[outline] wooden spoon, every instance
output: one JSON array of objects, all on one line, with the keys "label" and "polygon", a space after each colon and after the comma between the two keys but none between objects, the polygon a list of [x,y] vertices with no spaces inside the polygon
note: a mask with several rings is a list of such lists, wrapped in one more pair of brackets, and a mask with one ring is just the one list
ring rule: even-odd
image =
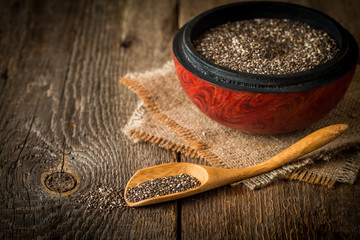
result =
[{"label": "wooden spoon", "polygon": [[[125,200],[129,206],[133,207],[138,206],[143,206],[177,199],[189,196],[222,186],[241,180],[259,175],[271,171],[321,147],[332,141],[343,133],[348,128],[348,124],[336,124],[318,130],[307,136],[268,160],[262,163],[249,167],[241,169],[232,169],[218,168],[183,162],[175,163],[169,163],[142,169],[137,171],[129,181],[125,189]],[[182,173],[185,173],[198,179],[202,183],[198,187],[181,192],[150,198],[136,202],[129,202],[126,198],[126,194],[128,189],[138,184],[152,179],[178,175]]]}]

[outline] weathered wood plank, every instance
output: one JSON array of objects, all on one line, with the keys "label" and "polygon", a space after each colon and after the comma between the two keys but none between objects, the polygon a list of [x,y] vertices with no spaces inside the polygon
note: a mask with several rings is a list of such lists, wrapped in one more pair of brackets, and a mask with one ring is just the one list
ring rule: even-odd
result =
[{"label": "weathered wood plank", "polygon": [[[176,203],[140,209],[116,210],[110,213],[101,210],[87,211],[85,207],[77,202],[79,195],[94,189],[99,184],[122,189],[131,175],[139,168],[170,161],[176,161],[176,156],[167,151],[144,144],[133,145],[120,131],[137,105],[137,97],[117,81],[128,71],[140,71],[160,65],[171,57],[169,40],[176,29],[176,5],[174,1],[165,1],[161,4],[156,1],[120,1],[116,2],[94,1],[71,1],[23,2],[15,3],[4,1],[1,5],[5,15],[1,15],[4,50],[1,61],[4,83],[1,89],[0,104],[1,133],[0,176],[1,238],[97,238],[148,239],[155,236],[165,239],[176,238]],[[69,195],[51,195],[42,184],[42,176],[51,172],[69,172],[79,181],[77,191]],[[10,19],[11,25],[5,23]]]},{"label": "weathered wood plank", "polygon": [[359,235],[358,225],[360,208],[357,200],[360,196],[360,186],[359,182],[355,186],[341,185],[331,189],[299,182],[286,182],[282,181],[260,190],[251,191],[241,185],[234,187],[226,187],[182,200],[181,204],[182,222],[182,239],[188,239],[195,235],[199,239],[315,239],[356,239]]},{"label": "weathered wood plank", "polygon": [[[44,141],[31,141],[37,121],[37,116],[47,102],[46,93],[50,88],[53,78],[63,79],[66,73],[63,69],[69,57],[67,49],[71,43],[71,38],[73,34],[69,34],[69,41],[61,41],[61,35],[68,27],[65,16],[59,19],[58,15],[51,16],[51,12],[55,9],[60,12],[72,7],[76,9],[78,5],[61,4],[38,5],[34,2],[19,3],[7,2],[9,9],[3,1],[2,5],[7,17],[11,19],[8,27],[6,18],[1,19],[4,23],[3,39],[7,39],[4,45],[4,55],[1,66],[5,66],[7,71],[6,82],[3,89],[0,102],[1,108],[1,173],[1,223],[2,229],[1,234],[3,238],[13,238],[34,237],[38,227],[37,216],[49,216],[51,211],[45,211],[47,215],[42,215],[41,211],[48,201],[42,201],[43,195],[39,192],[41,171],[54,165],[54,161],[58,164],[56,156],[60,154],[61,148],[49,146],[53,141]],[[56,49],[60,50],[56,56],[50,56]],[[53,31],[51,24],[58,27],[57,31]],[[45,45],[48,41],[53,42],[53,46]],[[46,110],[51,114],[51,108]],[[49,126],[50,122],[44,123]],[[47,138],[52,139],[54,135]]]},{"label": "weathered wood plank", "polygon": [[[360,207],[358,200],[360,196],[360,185],[359,181],[354,185],[338,185],[331,189],[305,183],[280,181],[275,184],[256,191],[251,191],[241,185],[234,187],[225,187],[181,200],[181,234],[181,239],[192,239],[195,235],[197,239],[357,239],[360,235],[360,231],[358,227]],[[360,10],[359,1],[348,1],[344,2],[334,1],[290,1],[323,11],[337,20],[353,34],[360,43],[360,18],[358,14]],[[235,1],[195,1],[181,0],[179,4],[179,27],[184,24],[196,15],[208,9]],[[180,160],[205,164],[201,161],[187,158],[182,156]]]}]

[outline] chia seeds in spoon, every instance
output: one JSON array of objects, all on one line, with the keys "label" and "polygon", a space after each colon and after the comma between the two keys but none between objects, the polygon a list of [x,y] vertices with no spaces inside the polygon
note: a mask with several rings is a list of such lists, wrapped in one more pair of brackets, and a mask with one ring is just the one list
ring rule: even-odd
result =
[{"label": "chia seeds in spoon", "polygon": [[237,71],[258,74],[265,74],[272,75],[293,73],[308,70],[325,63],[334,57],[339,50],[336,42],[328,33],[321,29],[316,28],[308,24],[294,21],[287,19],[272,19],[260,18],[258,19],[244,20],[232,22],[217,26],[206,31],[197,39],[193,43],[197,51],[203,56],[215,64]]},{"label": "chia seeds in spoon", "polygon": [[140,183],[133,187],[128,188],[126,195],[126,199],[130,202],[136,202],[150,198],[166,195],[173,193],[182,192],[198,187],[201,184],[199,180],[194,177],[187,174],[182,173],[179,175],[152,179],[148,181]]}]

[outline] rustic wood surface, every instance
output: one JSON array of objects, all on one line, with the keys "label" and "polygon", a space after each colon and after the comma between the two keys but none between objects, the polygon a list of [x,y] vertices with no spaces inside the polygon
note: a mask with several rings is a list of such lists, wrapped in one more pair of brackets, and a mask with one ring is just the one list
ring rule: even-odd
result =
[{"label": "rustic wood surface", "polygon": [[[201,163],[201,160],[191,159],[145,143],[132,144],[121,130],[137,105],[138,97],[117,81],[127,72],[142,71],[160,66],[171,58],[171,40],[177,29],[197,14],[207,9],[230,2],[226,1],[162,0],[94,1],[35,1],[0,0],[0,238],[5,239],[238,239],[360,239],[360,183],[358,179],[354,185],[338,184],[332,189],[300,182],[281,181],[259,190],[251,191],[241,185],[234,187],[225,187],[173,202],[140,208],[116,209],[110,212],[99,209],[88,211],[84,205],[78,202],[80,196],[96,188],[99,184],[121,189],[137,169],[167,162],[184,161]],[[335,0],[292,1],[323,11],[340,22],[360,41],[360,2],[356,0],[339,1]],[[44,184],[44,178],[53,172],[70,173],[78,183],[69,194],[52,194]]]}]

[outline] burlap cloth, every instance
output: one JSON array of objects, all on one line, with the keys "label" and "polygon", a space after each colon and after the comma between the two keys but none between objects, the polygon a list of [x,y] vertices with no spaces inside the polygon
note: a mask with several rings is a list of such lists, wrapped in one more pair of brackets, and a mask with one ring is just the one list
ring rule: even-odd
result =
[{"label": "burlap cloth", "polygon": [[354,183],[360,167],[360,71],[358,67],[350,87],[346,95],[336,108],[323,119],[307,128],[293,133],[277,135],[254,135],[241,132],[224,127],[211,120],[201,113],[187,97],[178,81],[173,63],[169,62],[160,68],[143,73],[131,73],[122,78],[121,82],[137,94],[140,98],[139,105],[123,130],[135,142],[139,140],[147,141],[159,146],[194,157],[204,159],[213,166],[229,168],[243,168],[257,164],[270,158],[289,146],[317,129],[333,124],[346,123],[350,125],[349,130],[333,142],[303,157],[297,161],[265,174],[241,182],[251,189],[266,185],[276,179],[283,178],[299,180],[325,185],[329,187],[333,186],[335,182]]}]

